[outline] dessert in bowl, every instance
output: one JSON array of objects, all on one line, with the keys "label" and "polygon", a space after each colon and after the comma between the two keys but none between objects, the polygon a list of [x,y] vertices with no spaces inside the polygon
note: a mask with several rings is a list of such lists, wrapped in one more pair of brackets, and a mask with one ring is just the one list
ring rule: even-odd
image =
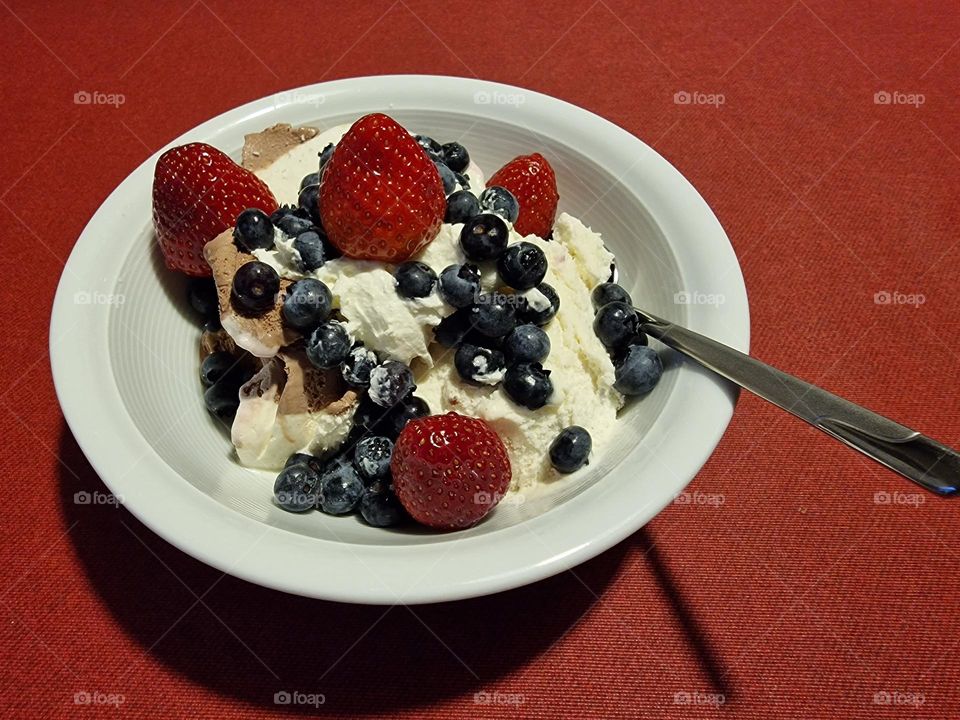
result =
[{"label": "dessert in bowl", "polygon": [[[587,330],[609,367],[555,390],[572,399],[566,417],[549,405],[532,410],[515,401],[503,387],[461,377],[455,362],[458,350],[432,340],[441,321],[456,311],[440,294],[440,277],[447,265],[464,264],[455,223],[444,223],[418,256],[438,277],[420,315],[440,315],[417,325],[429,353],[403,360],[398,347],[417,352],[415,333],[397,333],[403,343],[373,327],[377,317],[403,325],[397,308],[414,300],[397,295],[396,262],[377,269],[391,280],[392,297],[369,290],[355,294],[393,309],[383,314],[333,307],[332,320],[350,327],[351,345],[368,339],[380,365],[389,357],[412,368],[419,396],[434,413],[448,411],[453,398],[464,415],[483,416],[503,443],[512,466],[509,487],[491,513],[470,528],[446,534],[408,523],[389,528],[369,527],[358,514],[335,518],[320,511],[293,514],[279,507],[272,493],[280,458],[289,450],[311,450],[323,458],[324,447],[284,448],[271,457],[274,433],[252,433],[245,467],[220,422],[204,411],[197,369],[198,322],[186,301],[186,279],[164,267],[149,218],[150,188],[159,153],[124,184],[123,206],[146,208],[123,253],[91,250],[88,233],[119,235],[126,222],[115,223],[119,199],[111,198],[85,232],[62,283],[51,334],[58,394],[79,442],[106,482],[139,517],[182,548],[223,569],[264,584],[315,596],[362,601],[424,601],[480,594],[530,581],[582,560],[634,530],[679,492],[711,451],[731,413],[733,393],[717,381],[664,355],[665,374],[656,389],[617,412],[615,365],[594,333],[590,286],[607,275],[596,261],[592,279],[571,296],[562,277],[562,255],[597,228],[596,257],[609,261],[604,245],[617,257],[626,288],[637,304],[743,348],[746,342],[746,306],[736,262],[714,216],[681,176],[641,142],[588,113],[530,92],[523,106],[506,109],[476,104],[473,94],[503,87],[452,79],[435,79],[429,90],[418,89],[419,79],[398,79],[395,91],[376,78],[316,86],[325,103],[277,106],[268,99],[210,122],[173,144],[204,141],[243,161],[243,139],[278,123],[336,133],[370,113],[385,109],[402,127],[469,148],[476,194],[488,183],[480,169],[490,172],[518,156],[541,153],[556,170],[560,200],[552,239],[522,238],[541,249],[549,264],[543,282],[561,287],[559,294],[584,311],[576,326]],[[87,324],[89,344],[68,362],[55,340],[68,330],[69,300],[76,288],[124,294],[125,303],[72,315]],[[566,476],[550,463],[549,444],[564,427],[580,422],[595,440],[590,464]],[[298,203],[304,171],[275,161],[253,169],[276,194],[277,205]],[[555,319],[542,326],[552,345],[542,367],[563,376],[567,326]],[[549,430],[524,448],[507,415],[535,418],[550,416]],[[247,254],[272,268],[289,288],[298,278],[284,276],[285,237],[270,248],[255,248]],[[674,295],[685,289],[726,296],[724,306],[706,308],[677,304]],[[110,364],[84,384],[69,380],[70,364],[107,356]],[[81,417],[93,407],[101,416],[116,420],[115,439],[85,430]],[[336,300],[354,293],[335,289],[345,277],[366,288],[361,273],[342,272],[325,280]],[[305,384],[289,367],[316,370],[301,358],[282,364],[286,382]],[[605,375],[609,402],[587,409]],[[323,149],[296,144],[314,164]],[[370,262],[344,255],[323,265]],[[612,429],[590,420],[598,412],[612,418]],[[304,572],[303,563],[321,562],[323,572]],[[495,262],[480,280],[499,277]],[[349,388],[331,402],[346,404]]]}]

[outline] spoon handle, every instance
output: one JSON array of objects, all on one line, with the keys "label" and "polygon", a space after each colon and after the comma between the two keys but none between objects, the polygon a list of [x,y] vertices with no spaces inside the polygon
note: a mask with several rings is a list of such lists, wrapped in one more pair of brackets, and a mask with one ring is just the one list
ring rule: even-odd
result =
[{"label": "spoon handle", "polygon": [[734,383],[802,419],[843,443],[906,477],[932,492],[942,496],[956,496],[960,473],[960,453],[918,432],[755,359],[732,348],[685,328],[638,310],[642,331]]}]

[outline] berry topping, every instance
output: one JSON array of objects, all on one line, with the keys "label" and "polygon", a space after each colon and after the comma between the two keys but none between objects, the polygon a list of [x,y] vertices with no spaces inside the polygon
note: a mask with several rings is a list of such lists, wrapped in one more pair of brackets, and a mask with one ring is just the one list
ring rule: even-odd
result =
[{"label": "berry topping", "polygon": [[379,362],[375,353],[361,344],[351,349],[341,367],[342,376],[348,385],[358,388],[369,388],[370,374]]},{"label": "berry topping", "polygon": [[519,215],[514,222],[515,230],[523,236],[533,234],[546,238],[552,230],[556,214],[559,195],[557,191],[556,176],[548,161],[540,154],[517,157],[506,164],[488,180],[488,186],[502,186],[511,192],[519,203]]},{"label": "berry topping", "polygon": [[300,184],[299,189],[302,190],[309,186],[319,185],[320,181],[320,176],[319,172],[314,172],[316,173],[311,173],[303,177]]},{"label": "berry topping", "polygon": [[365,521],[370,525],[376,527],[387,527],[399,524],[406,518],[406,514],[391,486],[387,482],[377,481],[365,489],[360,502],[360,512]]},{"label": "berry topping", "polygon": [[445,348],[453,348],[460,344],[473,328],[472,321],[472,307],[465,307],[443,318],[433,331],[435,340]]},{"label": "berry topping", "polygon": [[260,315],[273,307],[280,289],[280,277],[272,267],[259,261],[251,261],[238,268],[232,282],[231,299],[234,307],[242,313],[253,315]]},{"label": "berry topping", "polygon": [[350,462],[343,457],[336,457],[325,466],[320,475],[318,505],[322,511],[329,514],[338,515],[349,513],[357,506],[363,493],[363,483],[357,470]]},{"label": "berry topping", "polygon": [[513,223],[517,220],[519,212],[519,204],[515,196],[506,188],[499,186],[488,186],[481,194],[479,198],[479,204],[482,211],[495,214]]},{"label": "berry topping", "polygon": [[651,391],[661,378],[663,370],[662,362],[656,350],[644,345],[632,345],[627,350],[623,358],[615,368],[615,377],[614,388],[622,394],[631,396],[645,394]]},{"label": "berry topping", "polygon": [[468,258],[475,261],[495,260],[507,247],[509,234],[506,224],[499,216],[488,213],[484,213],[468,219],[464,224],[460,234],[460,243],[461,247]]},{"label": "berry topping", "polygon": [[332,307],[332,295],[325,283],[313,278],[307,278],[298,281],[289,287],[282,309],[283,318],[288,325],[297,329],[306,330],[318,325],[329,317]]},{"label": "berry topping", "polygon": [[335,320],[322,323],[312,332],[306,342],[306,354],[311,363],[317,367],[324,369],[336,367],[346,359],[351,349],[351,341],[344,325]]},{"label": "berry topping", "polygon": [[519,363],[508,368],[504,379],[503,386],[507,393],[515,402],[532,410],[536,410],[548,402],[553,392],[553,384],[549,377],[550,371],[545,369],[538,363]]},{"label": "berry topping", "polygon": [[416,388],[412,371],[405,365],[399,361],[389,360],[371,370],[369,396],[373,402],[381,407],[390,408],[395,406]]},{"label": "berry topping", "polygon": [[594,332],[608,350],[614,351],[623,348],[638,331],[638,319],[632,306],[624,302],[615,301],[607,304],[600,308],[595,317],[593,327]]},{"label": "berry topping", "polygon": [[294,463],[286,466],[277,476],[274,487],[274,497],[277,504],[285,510],[292,512],[303,512],[315,508],[319,498],[320,478],[315,470],[309,465],[305,463]]},{"label": "berry topping", "polygon": [[218,351],[210,354],[203,359],[200,368],[200,378],[201,382],[205,387],[209,387],[227,376],[239,362],[231,353],[223,351]]},{"label": "berry topping", "polygon": [[469,382],[476,384],[496,385],[503,380],[506,369],[506,364],[504,354],[498,350],[479,347],[469,343],[462,343],[456,352],[454,359],[455,367],[460,377]]},{"label": "berry topping", "polygon": [[457,179],[456,175],[451,169],[441,162],[435,160],[435,165],[438,172],[443,183],[444,189],[444,193],[448,195],[454,192],[457,188]]},{"label": "berry topping", "polygon": [[481,293],[480,272],[478,266],[471,264],[450,265],[441,272],[439,279],[439,290],[442,298],[449,304],[458,308],[467,307],[477,301]]},{"label": "berry topping", "polygon": [[314,228],[305,231],[296,236],[293,243],[293,249],[300,255],[300,269],[304,272],[311,272],[324,265],[327,260],[332,259],[329,253],[329,247],[325,237]]},{"label": "berry topping", "polygon": [[238,410],[239,404],[239,385],[231,381],[229,374],[220,382],[216,382],[204,392],[204,402],[208,411],[223,422],[230,422]]},{"label": "berry topping", "polygon": [[300,208],[286,205],[276,210],[270,217],[272,223],[289,237],[294,237],[313,228],[313,223],[308,214]]},{"label": "berry topping", "polygon": [[421,262],[409,261],[399,265],[394,272],[397,285],[397,290],[400,295],[407,298],[420,298],[430,296],[437,281],[437,275],[429,266]]},{"label": "berry topping", "polygon": [[374,435],[383,435],[395,438],[397,433],[391,433],[391,423],[389,422],[393,409],[384,408],[373,402],[368,395],[364,395],[359,402],[353,417],[353,427],[347,441],[356,443],[362,437]]},{"label": "berry topping", "polygon": [[192,278],[188,284],[188,299],[192,308],[204,319],[219,319],[219,311],[218,296],[216,286],[211,278]]},{"label": "berry topping", "polygon": [[537,326],[530,324],[522,324],[514,328],[504,339],[503,348],[507,358],[513,363],[518,362],[542,362],[549,354],[551,347],[551,343],[547,333]]},{"label": "berry topping", "polygon": [[399,263],[415,254],[436,236],[442,222],[446,204],[442,181],[436,167],[416,141],[395,121],[383,114],[370,114],[358,120],[342,138],[325,168],[319,196],[319,209],[329,238],[345,255],[356,258]]},{"label": "berry topping", "polygon": [[306,453],[293,453],[287,460],[284,467],[288,467],[297,464],[306,464],[312,468],[315,472],[319,473],[321,466],[318,459],[314,456]]},{"label": "berry topping", "polygon": [[354,448],[354,462],[362,477],[368,480],[373,480],[384,477],[389,471],[391,458],[393,450],[393,443],[389,438],[381,436],[364,437]]},{"label": "berry topping", "polygon": [[398,439],[391,464],[396,494],[402,505],[415,520],[431,527],[448,530],[465,528],[475,524],[491,511],[507,490],[511,479],[511,466],[506,450],[501,439],[485,421],[452,413],[413,420],[407,424]]},{"label": "berry topping", "polygon": [[563,429],[550,445],[549,453],[552,465],[561,473],[571,473],[588,464],[588,458],[592,448],[592,439],[588,431],[582,427],[574,425]]},{"label": "berry topping", "polygon": [[537,287],[527,291],[522,294],[524,301],[518,308],[517,317],[519,322],[543,326],[550,322],[557,313],[560,306],[560,300],[559,296],[552,286],[547,283],[540,283]]},{"label": "berry topping", "polygon": [[416,135],[414,138],[418,145],[428,152],[438,157],[440,157],[442,150],[442,146],[435,140],[432,137],[424,135]]},{"label": "berry topping", "polygon": [[511,331],[516,323],[515,315],[516,311],[516,296],[496,293],[484,294],[479,297],[476,305],[471,308],[471,317],[474,328],[480,333],[488,337],[502,337]]},{"label": "berry topping", "polygon": [[328,143],[319,154],[319,173],[321,176],[326,166],[333,154],[335,147],[334,143]]},{"label": "berry topping", "polygon": [[300,192],[298,198],[298,204],[308,215],[311,220],[317,225],[321,225],[321,215],[319,207],[319,185],[314,184],[304,187]]},{"label": "berry topping", "polygon": [[612,302],[621,302],[633,306],[632,299],[628,292],[621,286],[612,282],[606,282],[595,287],[591,294],[592,303],[595,311]]},{"label": "berry topping", "polygon": [[235,241],[241,249],[250,252],[256,249],[271,249],[274,245],[274,227],[268,215],[258,208],[249,208],[240,213],[237,219],[233,235]]},{"label": "berry topping", "polygon": [[455,191],[447,197],[447,202],[444,222],[449,223],[464,223],[471,218],[479,214],[480,210],[479,202],[476,196],[467,189]]},{"label": "berry topping", "polygon": [[460,185],[463,190],[469,190],[470,188],[469,175],[462,173],[455,173],[455,176],[459,185]]},{"label": "berry topping", "polygon": [[509,246],[497,260],[497,267],[501,280],[508,286],[521,291],[531,289],[544,280],[548,264],[544,252],[534,244],[524,241]]},{"label": "berry topping", "polygon": [[464,146],[456,142],[452,142],[442,145],[441,152],[445,165],[451,170],[458,173],[462,173],[468,166],[470,162],[470,157],[468,152]]},{"label": "berry topping", "polygon": [[389,425],[394,437],[398,436],[409,421],[430,415],[430,409],[427,403],[422,399],[416,396],[410,395],[403,400],[400,404],[393,409],[388,419]]},{"label": "berry topping", "polygon": [[167,267],[194,276],[210,276],[212,271],[202,255],[203,246],[233,224],[241,212],[248,208],[258,208],[269,213],[277,208],[276,200],[268,187],[251,172],[236,164],[226,155],[212,146],[201,143],[193,143],[169,149],[158,159],[155,169],[152,196],[154,229]]}]

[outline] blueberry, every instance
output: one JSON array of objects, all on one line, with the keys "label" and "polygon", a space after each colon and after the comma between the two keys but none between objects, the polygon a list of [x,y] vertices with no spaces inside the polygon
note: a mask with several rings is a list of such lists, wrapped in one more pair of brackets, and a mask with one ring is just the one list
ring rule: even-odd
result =
[{"label": "blueberry", "polygon": [[318,505],[323,512],[335,515],[340,515],[351,512],[357,505],[363,493],[363,483],[355,467],[345,457],[336,457],[326,465],[320,475]]},{"label": "blueberry", "polygon": [[543,251],[531,242],[522,241],[507,247],[497,260],[497,267],[501,280],[508,286],[521,291],[531,289],[543,281],[547,270],[547,259]]},{"label": "blueberry", "polygon": [[441,297],[449,304],[458,308],[467,307],[477,301],[481,293],[481,277],[479,269],[476,265],[467,263],[462,265],[450,265],[441,272],[439,279],[439,289]]},{"label": "blueberry", "polygon": [[191,278],[188,284],[188,299],[191,306],[202,318],[207,319],[219,318],[219,309],[217,288],[212,277],[204,278]]},{"label": "blueberry", "polygon": [[370,374],[379,361],[375,353],[360,344],[351,349],[341,366],[341,373],[346,383],[352,387],[359,388],[365,388],[369,386]]},{"label": "blueberry", "polygon": [[625,395],[641,395],[650,392],[657,383],[662,375],[663,369],[662,361],[656,351],[646,345],[634,345],[629,347],[623,358],[615,369],[615,381],[613,386],[616,390]]},{"label": "blueberry", "polygon": [[477,346],[465,342],[457,349],[454,359],[454,365],[460,377],[469,382],[475,384],[496,385],[503,380],[506,368],[504,354],[500,351]]},{"label": "blueberry", "polygon": [[430,296],[437,281],[437,275],[429,266],[421,262],[409,261],[401,264],[394,270],[394,276],[396,280],[398,293],[402,296],[408,298],[420,298]]},{"label": "blueberry", "polygon": [[293,453],[287,460],[284,466],[285,468],[297,464],[305,464],[318,473],[320,472],[321,466],[319,459],[312,455],[305,453]]},{"label": "blueberry", "polygon": [[309,329],[318,325],[329,317],[332,309],[332,295],[325,283],[313,278],[306,278],[293,283],[289,288],[282,307],[282,314],[286,323],[292,327],[303,330]]},{"label": "blueberry", "polygon": [[319,172],[315,172],[307,175],[302,178],[299,188],[301,191],[306,188],[313,185],[319,185],[320,181],[320,176]]},{"label": "blueberry", "polygon": [[360,512],[365,521],[370,525],[376,527],[387,527],[396,525],[405,520],[407,516],[405,511],[389,484],[382,482],[376,482],[365,489],[360,501]]},{"label": "blueberry", "polygon": [[482,211],[499,215],[512,223],[516,221],[519,214],[519,203],[515,196],[508,190],[501,186],[490,186],[483,191],[479,198],[479,203]]},{"label": "blueberry", "polygon": [[231,353],[223,351],[218,351],[210,354],[202,361],[200,369],[200,375],[201,383],[206,387],[211,386],[229,374],[233,368],[237,365],[238,361]]},{"label": "blueberry", "polygon": [[455,173],[456,179],[462,190],[466,191],[470,190],[470,182],[469,175],[464,173]]},{"label": "blueberry", "polygon": [[511,331],[516,323],[516,296],[496,292],[489,294],[483,294],[477,300],[477,304],[471,308],[471,315],[472,323],[476,330],[483,335],[490,337],[502,337]]},{"label": "blueberry", "polygon": [[621,302],[633,306],[632,299],[628,292],[621,286],[612,282],[606,282],[595,287],[591,294],[591,298],[594,310],[597,311],[604,306],[612,302]]},{"label": "blueberry", "polygon": [[370,435],[390,435],[390,419],[391,411],[379,406],[370,399],[368,395],[364,395],[358,404],[353,417],[353,426],[347,442],[357,442],[360,438]]},{"label": "blueberry", "polygon": [[319,185],[310,185],[301,190],[298,197],[298,202],[299,206],[308,213],[311,220],[316,224],[320,224],[319,205]]},{"label": "blueberry", "polygon": [[623,347],[638,332],[638,319],[632,306],[624,302],[617,301],[605,304],[597,313],[593,325],[594,332],[604,345],[611,351],[615,351]]},{"label": "blueberry", "polygon": [[480,215],[480,203],[477,199],[477,196],[468,190],[459,190],[447,196],[447,211],[443,218],[444,222],[452,223],[465,222],[476,215]]},{"label": "blueberry", "polygon": [[212,318],[208,319],[204,324],[203,328],[204,332],[215,333],[222,331],[222,325],[219,316]]},{"label": "blueberry", "polygon": [[271,249],[274,245],[274,227],[268,215],[258,208],[249,208],[239,213],[233,233],[234,240],[241,249],[250,252],[256,249]]},{"label": "blueberry", "polygon": [[428,151],[438,155],[442,152],[442,146],[430,136],[419,134],[421,135],[415,135],[416,142],[423,148]]},{"label": "blueberry", "polygon": [[239,406],[239,386],[229,376],[210,386],[204,393],[204,400],[207,410],[222,421],[230,421],[236,413]]},{"label": "blueberry", "polygon": [[549,377],[550,371],[543,368],[540,363],[518,363],[508,368],[504,379],[503,386],[508,395],[517,403],[533,410],[540,408],[548,402],[553,392],[553,384]]},{"label": "blueberry", "polygon": [[314,508],[317,504],[319,497],[320,478],[317,472],[306,463],[296,463],[286,466],[277,476],[274,486],[274,497],[277,504],[285,510],[292,512],[303,512]]},{"label": "blueberry", "polygon": [[550,322],[557,313],[560,306],[560,300],[559,296],[552,286],[547,283],[540,283],[536,288],[529,290],[522,294],[524,301],[518,308],[517,317],[519,322],[543,326]]},{"label": "blueberry", "polygon": [[390,468],[390,463],[394,445],[389,438],[382,436],[368,436],[359,441],[354,449],[354,463],[363,478],[373,480],[386,476]]},{"label": "blueberry", "polygon": [[542,362],[549,355],[551,344],[549,337],[541,328],[531,324],[523,324],[516,327],[505,337],[503,346],[506,356],[512,362]]},{"label": "blueberry", "polygon": [[346,359],[350,351],[352,344],[344,325],[337,321],[327,321],[318,326],[310,335],[306,342],[306,354],[311,363],[317,367],[324,369],[336,367]]},{"label": "blueberry", "polygon": [[289,237],[295,237],[301,233],[311,229],[314,225],[307,212],[298,207],[284,205],[274,212],[270,217],[272,223]]},{"label": "blueberry", "polygon": [[441,152],[444,162],[449,169],[455,172],[463,172],[468,166],[470,162],[470,157],[468,152],[464,146],[456,142],[452,142],[442,145]]},{"label": "blueberry", "polygon": [[300,255],[300,265],[299,269],[303,272],[311,272],[324,265],[327,260],[331,259],[329,255],[329,241],[313,227],[297,235],[293,242],[293,249]]},{"label": "blueberry", "polygon": [[319,154],[319,173],[322,174],[322,173],[333,154],[335,147],[334,143],[328,143]]},{"label": "blueberry", "polygon": [[468,307],[458,310],[450,315],[443,318],[433,331],[435,340],[445,348],[453,348],[460,344],[472,329],[472,308]]},{"label": "blueberry", "polygon": [[407,396],[416,386],[412,372],[409,367],[398,361],[389,360],[371,370],[369,396],[372,401],[381,407],[392,408]]},{"label": "blueberry", "polygon": [[422,399],[416,396],[410,395],[403,400],[391,413],[388,420],[390,429],[393,433],[394,437],[398,436],[409,421],[430,415],[430,409],[427,403]]},{"label": "blueberry", "polygon": [[443,183],[445,196],[455,192],[457,185],[457,180],[455,174],[451,169],[441,162],[435,161],[435,165]]},{"label": "blueberry", "polygon": [[241,312],[256,315],[262,314],[274,306],[280,287],[280,278],[276,271],[267,264],[257,261],[252,261],[243,265],[236,271],[232,283],[231,299],[235,307]]},{"label": "blueberry", "polygon": [[475,261],[493,260],[499,256],[506,248],[509,236],[508,229],[503,219],[496,215],[488,213],[484,213],[470,218],[464,223],[460,236],[460,243],[461,247],[468,258]]},{"label": "blueberry", "polygon": [[588,431],[582,427],[574,425],[563,429],[553,441],[550,446],[549,453],[552,465],[561,473],[571,473],[588,464],[588,457],[592,448],[592,439]]}]

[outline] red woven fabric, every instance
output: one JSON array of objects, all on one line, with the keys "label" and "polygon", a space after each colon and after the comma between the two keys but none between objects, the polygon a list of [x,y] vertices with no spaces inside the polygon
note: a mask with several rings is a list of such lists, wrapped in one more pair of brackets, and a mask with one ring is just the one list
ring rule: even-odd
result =
[{"label": "red woven fabric", "polygon": [[[960,166],[960,14],[955,3],[782,0],[719,4],[577,0],[553,3],[487,2],[479,13],[431,0],[279,4],[206,0],[157,3],[10,2],[0,8],[3,161],[0,165],[0,225],[3,235],[2,445],[4,516],[0,524],[0,705],[9,717],[265,717],[313,708],[274,704],[276,691],[323,695],[322,714],[430,718],[481,717],[958,717],[960,506],[925,496],[914,504],[910,485],[761,402],[744,396],[722,445],[689,488],[702,502],[671,506],[635,537],[570,573],[499,596],[455,604],[392,610],[307,601],[227,578],[165,544],[123,510],[72,503],[77,490],[104,490],[61,420],[49,373],[46,332],[55,284],[76,237],[105,196],[149,154],[184,130],[231,107],[281,89],[346,76],[402,72],[468,75],[523,85],[569,100],[607,117],[653,145],[691,180],[715,210],[741,258],[752,305],[755,354],[953,444],[959,443],[957,282]],[[123,93],[122,106],[73,104],[77,91]]]}]

